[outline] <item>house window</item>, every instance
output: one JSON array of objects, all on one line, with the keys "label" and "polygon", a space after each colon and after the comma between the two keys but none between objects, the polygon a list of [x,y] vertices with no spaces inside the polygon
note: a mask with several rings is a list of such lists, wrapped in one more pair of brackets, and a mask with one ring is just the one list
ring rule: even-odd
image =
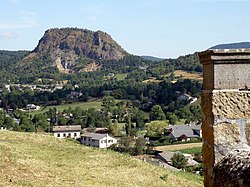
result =
[{"label": "house window", "polygon": [[74,137],[78,136],[77,135],[77,133],[74,133]]},{"label": "house window", "polygon": [[113,140],[108,140],[108,143],[113,143]]},{"label": "house window", "polygon": [[92,142],[95,142],[94,138],[93,140],[92,138]]},{"label": "house window", "polygon": [[57,137],[60,137],[60,133],[59,134],[58,132]]},{"label": "house window", "polygon": [[86,137],[84,137],[84,141],[86,141]]},{"label": "house window", "polygon": [[63,133],[63,137],[66,137],[66,135],[67,134]]}]

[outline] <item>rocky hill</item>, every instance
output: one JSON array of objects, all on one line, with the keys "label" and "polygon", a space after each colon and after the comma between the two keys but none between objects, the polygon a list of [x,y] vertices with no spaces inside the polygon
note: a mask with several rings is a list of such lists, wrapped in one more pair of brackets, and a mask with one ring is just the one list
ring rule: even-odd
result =
[{"label": "rocky hill", "polygon": [[60,72],[70,73],[73,72],[82,71],[84,65],[102,60],[118,60],[129,54],[125,50],[112,39],[110,35],[104,32],[100,31],[96,31],[96,32],[85,29],[71,28],[62,28],[60,29],[56,28],[47,30],[43,36],[39,41],[37,47],[22,61],[24,62],[19,65],[24,66],[38,60],[45,59],[49,62],[43,65],[52,65],[57,68]]}]

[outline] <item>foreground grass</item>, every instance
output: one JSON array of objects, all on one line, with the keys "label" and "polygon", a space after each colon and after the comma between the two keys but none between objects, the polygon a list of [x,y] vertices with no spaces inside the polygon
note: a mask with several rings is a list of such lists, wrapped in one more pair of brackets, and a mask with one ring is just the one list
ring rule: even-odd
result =
[{"label": "foreground grass", "polygon": [[131,157],[108,150],[103,150],[87,147],[68,140],[62,140],[56,139],[49,135],[14,132],[6,131],[8,132],[0,132],[0,186],[202,186],[202,178],[200,177],[185,173],[172,173],[161,168],[156,167]]}]

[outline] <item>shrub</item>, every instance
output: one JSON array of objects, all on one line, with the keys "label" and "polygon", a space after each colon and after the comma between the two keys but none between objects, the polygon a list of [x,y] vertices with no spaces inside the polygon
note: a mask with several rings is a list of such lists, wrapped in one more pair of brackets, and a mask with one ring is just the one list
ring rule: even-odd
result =
[{"label": "shrub", "polygon": [[183,169],[186,165],[187,164],[187,160],[184,155],[178,152],[176,153],[175,153],[171,159],[172,163],[173,166],[179,169]]},{"label": "shrub", "polygon": [[163,181],[167,181],[168,179],[168,174],[164,174],[164,175],[160,177]]}]

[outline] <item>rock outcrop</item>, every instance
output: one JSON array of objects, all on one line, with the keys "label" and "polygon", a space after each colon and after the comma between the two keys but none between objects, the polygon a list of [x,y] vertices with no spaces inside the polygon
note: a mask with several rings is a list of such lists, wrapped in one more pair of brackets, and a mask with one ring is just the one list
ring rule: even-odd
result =
[{"label": "rock outcrop", "polygon": [[234,150],[227,155],[215,166],[214,171],[216,178],[220,178],[220,180],[216,180],[214,185],[217,186],[236,187],[234,186],[243,187],[249,187],[250,185],[250,177],[249,179],[250,173],[250,153],[249,151],[239,150]]},{"label": "rock outcrop", "polygon": [[94,32],[86,29],[70,28],[62,28],[60,29],[56,28],[54,29],[50,29],[45,32],[44,36],[40,39],[38,44],[36,48],[31,52],[29,56],[24,59],[29,62],[34,59],[41,58],[48,55],[52,62],[53,65],[58,68],[59,71],[64,72],[70,72],[75,71],[74,67],[81,59],[85,59],[85,64],[91,63],[102,60],[118,60],[129,54],[125,50],[112,39],[110,35],[104,32],[100,31]]}]

